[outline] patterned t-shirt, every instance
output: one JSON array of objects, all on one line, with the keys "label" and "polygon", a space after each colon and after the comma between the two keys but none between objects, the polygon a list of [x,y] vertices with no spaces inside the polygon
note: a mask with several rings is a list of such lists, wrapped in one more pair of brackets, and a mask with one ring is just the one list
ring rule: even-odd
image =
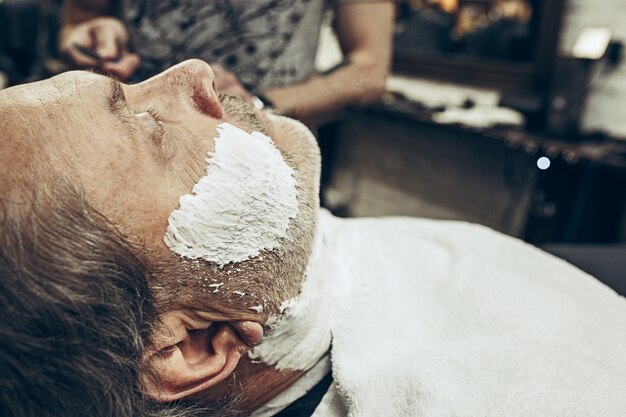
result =
[{"label": "patterned t-shirt", "polygon": [[177,63],[190,58],[199,58],[211,63],[217,62],[237,75],[242,83],[253,92],[273,87],[287,85],[304,80],[312,75],[321,21],[325,7],[344,2],[352,2],[356,0],[126,0],[123,9],[123,16],[130,31],[132,48],[142,56],[141,78],[153,75]]}]

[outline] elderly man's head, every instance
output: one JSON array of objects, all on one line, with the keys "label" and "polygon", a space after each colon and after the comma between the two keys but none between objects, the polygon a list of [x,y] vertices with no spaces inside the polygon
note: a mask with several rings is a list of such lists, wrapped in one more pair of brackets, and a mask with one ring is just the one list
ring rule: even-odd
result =
[{"label": "elderly man's head", "polygon": [[[0,258],[1,333],[0,366],[8,368],[8,389],[2,388],[3,404],[22,402],[24,416],[31,411],[50,410],[51,416],[72,408],[81,416],[87,403],[106,414],[123,412],[130,415],[145,391],[160,401],[179,400],[223,387],[247,348],[259,342],[268,314],[276,311],[281,302],[297,295],[305,270],[315,227],[319,157],[309,132],[291,120],[265,116],[233,97],[218,97],[213,88],[213,75],[209,66],[200,61],[187,61],[141,84],[127,86],[93,73],[74,72],[0,92],[1,143],[0,152],[1,245]],[[221,264],[179,256],[163,241],[173,212],[179,208],[179,197],[192,193],[192,188],[207,172],[207,154],[216,153],[217,126],[226,121],[248,132],[261,131],[270,137],[293,172],[297,193],[297,214],[287,219],[288,229],[273,248],[260,247],[251,257]],[[127,384],[123,388],[136,397],[121,398],[121,390],[110,384]]]}]

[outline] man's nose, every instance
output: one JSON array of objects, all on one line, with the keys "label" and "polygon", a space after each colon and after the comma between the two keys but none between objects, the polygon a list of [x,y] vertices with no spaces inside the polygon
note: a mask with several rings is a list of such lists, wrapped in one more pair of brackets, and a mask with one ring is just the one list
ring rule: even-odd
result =
[{"label": "man's nose", "polygon": [[215,76],[209,64],[199,59],[191,59],[178,64],[163,72],[141,83],[129,88],[132,92],[133,98],[159,110],[165,113],[176,113],[182,110],[194,110],[207,116],[217,119],[221,119],[223,115],[222,108],[215,90]]}]

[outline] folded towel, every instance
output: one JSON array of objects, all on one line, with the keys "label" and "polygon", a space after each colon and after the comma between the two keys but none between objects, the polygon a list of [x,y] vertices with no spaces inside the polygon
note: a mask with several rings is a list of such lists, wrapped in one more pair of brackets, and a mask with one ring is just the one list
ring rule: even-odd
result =
[{"label": "folded towel", "polygon": [[333,257],[337,272],[334,278],[340,301],[334,318],[332,349],[333,374],[350,416],[529,416],[626,416],[626,300],[590,276],[570,265],[529,245],[481,226],[458,222],[400,218],[340,220],[323,211],[320,222],[324,234],[325,256]]}]

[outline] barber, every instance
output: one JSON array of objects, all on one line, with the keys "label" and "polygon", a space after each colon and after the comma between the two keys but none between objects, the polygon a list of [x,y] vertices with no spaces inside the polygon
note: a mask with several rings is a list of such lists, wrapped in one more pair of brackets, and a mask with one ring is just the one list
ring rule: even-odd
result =
[{"label": "barber", "polygon": [[336,31],[345,58],[343,64],[334,71],[323,75],[314,73],[314,63],[325,0],[294,0],[287,5],[277,0],[248,1],[234,0],[224,3],[187,0],[176,2],[171,0],[158,2],[113,0],[65,0],[63,7],[63,26],[59,39],[59,50],[76,68],[93,68],[111,73],[123,80],[147,78],[182,60],[197,57],[213,63],[218,91],[254,100],[257,106],[273,107],[276,112],[298,118],[312,124],[333,119],[341,109],[350,104],[366,104],[377,100],[383,92],[390,61],[394,6],[392,1],[331,0],[335,9]]}]

